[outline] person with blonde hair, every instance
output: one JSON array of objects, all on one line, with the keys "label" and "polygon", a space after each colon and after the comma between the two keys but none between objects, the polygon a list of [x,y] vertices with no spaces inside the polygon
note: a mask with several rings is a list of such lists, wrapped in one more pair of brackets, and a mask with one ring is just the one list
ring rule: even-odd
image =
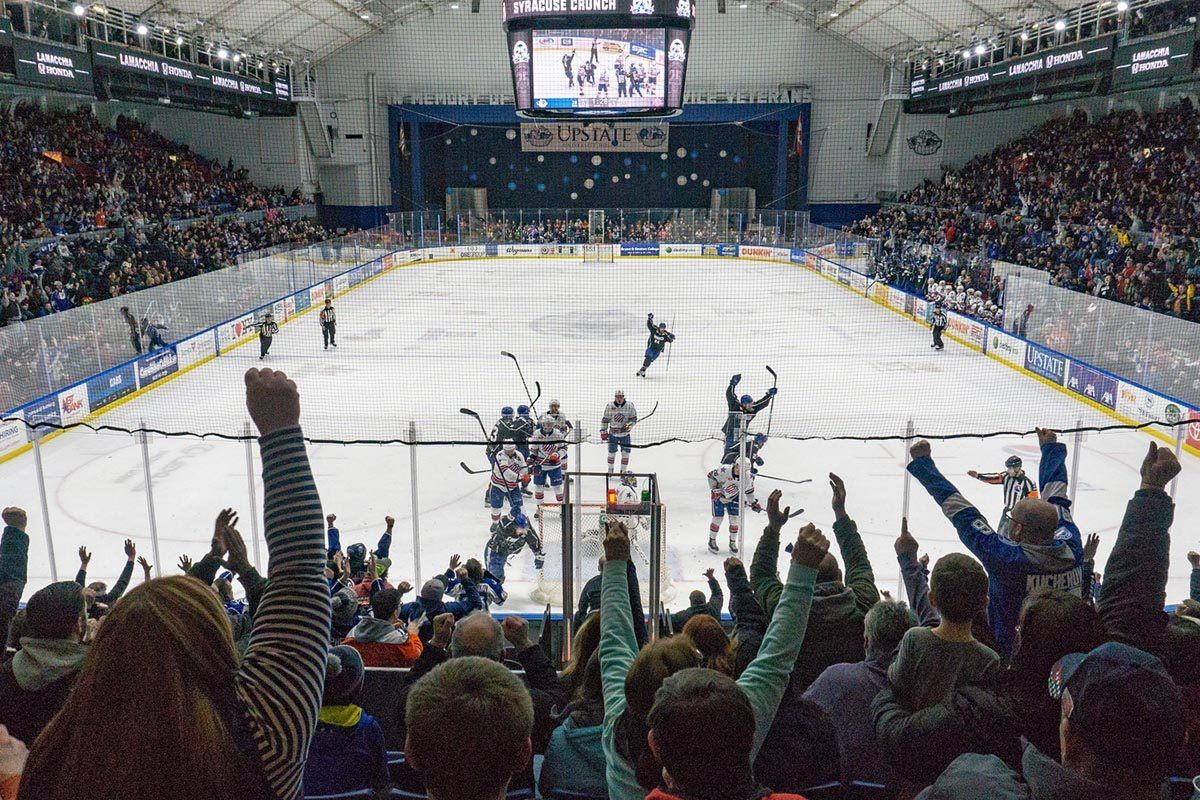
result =
[{"label": "person with blonde hair", "polygon": [[281,371],[251,369],[245,375],[247,408],[258,429],[263,467],[265,533],[269,554],[268,585],[257,608],[249,646],[239,663],[227,615],[216,595],[195,577],[177,576],[141,583],[112,606],[86,656],[69,701],[32,745],[19,795],[40,800],[162,800],[207,800],[292,799],[300,796],[303,770],[321,704],[330,620],[330,598],[324,576],[325,552],[321,508],[299,424],[299,397],[295,384]]}]

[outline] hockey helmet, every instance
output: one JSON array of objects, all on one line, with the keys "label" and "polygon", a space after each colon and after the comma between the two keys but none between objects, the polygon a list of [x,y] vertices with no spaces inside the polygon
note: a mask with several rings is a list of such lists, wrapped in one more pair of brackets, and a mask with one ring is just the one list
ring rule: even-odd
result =
[{"label": "hockey helmet", "polygon": [[528,517],[522,511],[517,511],[513,516],[513,520],[516,527],[522,529],[528,529],[529,525]]},{"label": "hockey helmet", "polygon": [[501,410],[501,417],[504,418],[512,417],[514,413],[512,406],[504,406]]},{"label": "hockey helmet", "polygon": [[560,402],[557,400],[551,400],[549,403],[549,408],[553,413],[560,409]]},{"label": "hockey helmet", "polygon": [[752,396],[747,394],[748,395],[742,395],[739,402],[743,405],[750,405],[754,402]]},{"label": "hockey helmet", "polygon": [[514,453],[516,449],[515,443],[511,442],[506,442],[502,445],[502,449],[505,453],[510,454]]},{"label": "hockey helmet", "polygon": [[759,447],[763,446],[766,442],[768,438],[765,433],[757,433],[754,437],[754,441]]},{"label": "hockey helmet", "polygon": [[520,416],[529,416],[530,410],[528,406],[522,404],[517,407],[517,414]]},{"label": "hockey helmet", "polygon": [[1023,463],[1022,459],[1019,457],[1014,455],[1005,460],[1005,467],[1011,469],[1018,469],[1022,467]]},{"label": "hockey helmet", "polygon": [[555,424],[554,418],[548,414],[541,414],[538,420],[539,426],[547,430],[552,430]]},{"label": "hockey helmet", "polygon": [[614,393],[614,399],[619,399],[623,400],[625,398],[625,394],[623,390],[617,389]]}]

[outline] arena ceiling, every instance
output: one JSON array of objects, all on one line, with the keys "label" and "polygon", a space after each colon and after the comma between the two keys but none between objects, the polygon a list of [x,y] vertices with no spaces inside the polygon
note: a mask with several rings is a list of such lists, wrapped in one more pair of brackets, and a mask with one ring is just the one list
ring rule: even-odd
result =
[{"label": "arena ceiling", "polygon": [[[315,63],[358,40],[418,16],[450,11],[451,3],[469,7],[471,0],[134,0],[121,6],[147,20],[206,37],[217,43],[261,55],[278,52],[297,61],[309,59]],[[1051,17],[1078,5],[1048,0],[1015,3],[1011,0],[745,0],[811,28],[824,31],[883,59],[953,48],[1033,20]],[[499,13],[497,0],[483,0],[481,12],[472,19],[494,23],[499,31]],[[715,14],[718,0],[700,0],[702,17],[711,17],[709,24],[720,24]],[[735,13],[743,0],[728,0],[727,13]]]}]

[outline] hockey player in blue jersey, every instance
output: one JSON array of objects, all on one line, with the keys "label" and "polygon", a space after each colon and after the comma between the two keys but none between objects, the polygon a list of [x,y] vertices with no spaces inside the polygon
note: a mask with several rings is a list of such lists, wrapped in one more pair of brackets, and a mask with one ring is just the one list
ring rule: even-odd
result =
[{"label": "hockey player in blue jersey", "polygon": [[530,457],[529,442],[530,438],[534,432],[536,425],[530,414],[530,407],[522,404],[517,407],[517,416],[514,422],[512,440],[517,444],[517,448],[528,462]]},{"label": "hockey player in blue jersey", "polygon": [[661,355],[666,345],[675,340],[675,335],[667,331],[666,323],[655,325],[653,312],[647,316],[647,325],[649,336],[643,364],[637,373],[638,377],[645,377],[647,368]]},{"label": "hockey player in blue jersey", "polygon": [[553,490],[557,502],[562,503],[564,498],[564,478],[563,473],[566,460],[567,448],[561,434],[557,431],[554,418],[544,413],[539,419],[539,428],[533,434],[531,441],[531,458],[529,465],[533,472],[534,494],[536,501],[540,504],[544,498],[545,487],[549,484]]},{"label": "hockey player in blue jersey", "polygon": [[[744,448],[746,459],[751,465],[751,474],[757,473],[757,468],[763,466],[765,462],[759,452],[765,445],[768,438],[765,433],[757,433],[751,438],[746,438]],[[721,463],[725,465],[733,464],[738,462],[739,449],[736,443],[724,452]]]},{"label": "hockey player in blue jersey", "polygon": [[512,516],[506,515],[491,525],[491,536],[485,548],[485,558],[487,569],[501,584],[505,581],[505,571],[508,561],[527,545],[534,554],[534,565],[536,570],[542,570],[545,558],[541,537],[530,525],[527,516],[518,510]]},{"label": "hockey player in blue jersey", "polygon": [[760,400],[755,400],[749,395],[736,396],[734,390],[740,381],[742,376],[737,374],[732,377],[727,389],[726,396],[728,411],[728,417],[722,429],[725,439],[725,450],[736,449],[735,442],[741,438],[743,420],[747,427],[756,414],[768,406],[773,400],[778,390],[773,386]]},{"label": "hockey player in blue jersey", "polygon": [[729,549],[734,554],[738,553],[737,540],[740,528],[739,493],[743,496],[746,506],[757,513],[762,510],[761,503],[754,497],[753,475],[747,475],[745,479],[744,494],[739,464],[735,463],[728,465],[723,465],[709,472],[707,476],[712,502],[712,520],[710,524],[709,551],[715,554],[720,552],[716,541],[724,516],[729,515]]},{"label": "hockey player in blue jersey", "polygon": [[1084,585],[1082,536],[1072,517],[1066,462],[1066,446],[1058,442],[1055,432],[1038,428],[1037,434],[1041,451],[1039,474],[1041,498],[1025,497],[1012,508],[1008,539],[996,533],[981,513],[942,475],[933,462],[930,443],[922,439],[913,445],[908,470],[926,489],[954,525],[963,544],[984,564],[989,578],[988,621],[1003,655],[1012,654],[1022,604],[1028,593],[1041,589],[1056,589],[1081,597]]},{"label": "hockey player in blue jersey", "polygon": [[519,426],[518,421],[511,406],[504,406],[501,410],[501,416],[494,426],[489,437],[490,441],[486,452],[489,462],[495,464],[495,455],[500,449],[503,442],[508,441],[515,442]]}]

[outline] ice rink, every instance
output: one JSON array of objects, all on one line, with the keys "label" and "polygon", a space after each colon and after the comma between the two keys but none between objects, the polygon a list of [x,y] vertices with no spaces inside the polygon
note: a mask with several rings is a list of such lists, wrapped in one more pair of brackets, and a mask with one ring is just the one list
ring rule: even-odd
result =
[{"label": "ice rink", "polygon": [[[623,259],[612,265],[582,264],[578,259],[497,260],[412,265],[381,276],[337,299],[340,348],[323,352],[315,315],[303,315],[280,329],[267,364],[286,371],[300,385],[305,431],[317,439],[407,438],[412,423],[421,441],[479,438],[479,430],[458,408],[474,407],[490,427],[500,407],[524,402],[524,391],[503,349],[519,354],[527,377],[545,389],[539,409],[555,397],[591,438],[614,388],[623,388],[643,416],[658,402],[657,414],[636,430],[635,442],[684,439],[633,451],[632,470],[657,473],[667,511],[668,560],[678,608],[728,554],[711,555],[706,547],[710,509],[705,475],[721,458],[719,431],[725,415],[723,389],[735,371],[745,376],[739,389],[758,396],[770,386],[764,363],[779,371],[779,397],[763,472],[813,482],[800,487],[759,480],[760,497],[778,485],[793,508],[807,509],[785,532],[811,520],[833,537],[826,473],[837,472],[848,484],[848,512],[859,524],[880,587],[896,593],[899,575],[893,548],[902,510],[905,460],[902,441],[789,440],[781,436],[896,435],[913,419],[918,432],[980,432],[1046,425],[1113,424],[1111,417],[955,343],[933,354],[925,329],[803,268],[751,261]],[[126,434],[74,430],[42,444],[42,454],[57,577],[73,577],[81,544],[94,551],[88,579],[113,581],[123,562],[121,541],[130,537],[163,574],[175,573],[178,556],[204,554],[217,510],[228,505],[242,512],[242,531],[249,539],[255,527],[250,510],[261,504],[256,447],[218,439],[149,437],[150,493],[144,476],[141,442]],[[451,553],[482,556],[490,519],[481,502],[486,478],[463,473],[460,460],[481,469],[486,463],[479,445],[409,447],[319,444],[310,447],[325,513],[337,513],[343,544],[362,541],[373,547],[388,513],[397,518],[391,580],[420,577],[443,571]],[[105,413],[97,423],[134,426],[142,419],[171,422],[170,430],[238,432],[245,418],[241,373],[259,363],[257,342],[250,342]],[[1083,532],[1101,535],[1100,568],[1110,550],[1150,438],[1142,432],[1119,431],[1084,436],[1075,474],[1076,518]],[[1035,476],[1038,450],[1033,436],[934,441],[933,457],[950,479],[996,523],[1001,509],[1000,490],[966,477],[967,469],[998,471],[1009,454],[1021,455]],[[1,505],[21,505],[30,512],[29,594],[52,577],[33,455],[28,453],[0,465]],[[910,528],[932,558],[961,547],[951,526],[917,484],[911,486]],[[645,346],[648,310],[678,333],[668,369],[665,357],[651,367],[649,379],[634,378]],[[510,610],[532,611],[532,555],[524,551],[509,566]],[[1177,520],[1200,517],[1198,460],[1187,454],[1177,488]],[[1188,531],[1176,524],[1168,600],[1175,602],[1188,593]],[[599,443],[582,445],[584,470],[604,470],[605,452]],[[412,464],[417,470],[420,552],[413,552]],[[747,527],[747,564],[764,519],[751,513]],[[159,536],[158,553],[150,548],[151,508]],[[251,555],[265,568],[265,549],[256,544]]]}]

